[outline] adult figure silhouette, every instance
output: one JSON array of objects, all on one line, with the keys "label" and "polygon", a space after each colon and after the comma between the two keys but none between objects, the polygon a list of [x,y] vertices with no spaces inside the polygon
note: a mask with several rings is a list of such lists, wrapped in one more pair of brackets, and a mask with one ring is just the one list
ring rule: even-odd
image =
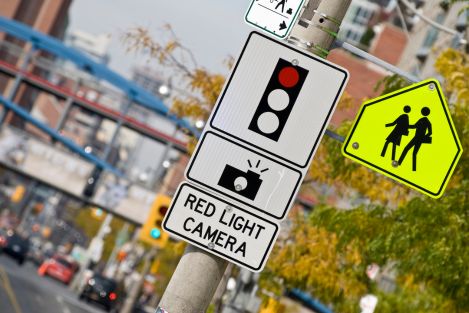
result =
[{"label": "adult figure silhouette", "polygon": [[386,124],[385,127],[395,126],[391,133],[387,136],[381,155],[383,158],[385,155],[389,144],[392,143],[392,159],[394,162],[396,155],[396,147],[400,145],[402,136],[407,136],[409,132],[409,118],[408,114],[411,110],[410,106],[405,105],[403,109],[404,113],[399,116],[394,122]]},{"label": "adult figure silhouette", "polygon": [[283,7],[281,9],[282,13],[284,12],[284,8],[287,1],[288,0],[280,0],[278,4],[277,4],[275,8],[276,10],[279,6]]},{"label": "adult figure silhouette", "polygon": [[414,125],[410,125],[409,128],[416,129],[414,136],[404,149],[399,159],[398,164],[401,165],[410,149],[414,148],[413,149],[412,170],[416,172],[417,162],[417,155],[422,144],[424,143],[431,144],[432,140],[432,127],[430,122],[427,117],[430,113],[430,109],[427,107],[421,108],[421,114],[424,116],[418,120]]}]

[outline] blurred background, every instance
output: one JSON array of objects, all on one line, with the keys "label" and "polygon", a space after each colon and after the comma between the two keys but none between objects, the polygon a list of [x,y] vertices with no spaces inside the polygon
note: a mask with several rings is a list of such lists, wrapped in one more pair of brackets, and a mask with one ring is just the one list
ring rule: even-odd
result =
[{"label": "blurred background", "polygon": [[[250,1],[207,0],[191,1],[133,0],[2,0],[0,10],[0,313],[73,312],[153,312],[186,246],[163,232],[160,225],[195,145],[197,135],[202,130],[233,63],[251,30],[243,20]],[[406,188],[341,159],[339,143],[325,137],[289,218],[282,223],[282,234],[265,270],[260,276],[229,265],[209,312],[437,312],[469,312],[469,275],[467,270],[469,235],[467,212],[468,159],[464,155],[443,200],[425,199]],[[339,38],[421,79],[435,77],[442,82],[463,146],[467,149],[467,105],[469,101],[468,24],[468,1],[439,1],[353,0],[339,32]],[[327,59],[349,70],[351,78],[329,128],[345,136],[362,101],[407,86],[410,82],[342,49],[333,49]]]}]

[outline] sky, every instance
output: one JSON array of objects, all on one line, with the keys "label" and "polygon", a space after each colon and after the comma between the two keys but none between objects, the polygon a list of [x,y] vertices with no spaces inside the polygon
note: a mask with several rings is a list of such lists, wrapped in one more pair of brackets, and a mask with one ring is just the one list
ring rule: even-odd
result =
[{"label": "sky", "polygon": [[[161,34],[160,30],[164,24],[170,23],[182,44],[192,51],[198,63],[209,70],[226,74],[227,70],[222,62],[229,56],[237,57],[249,33],[253,29],[244,22],[244,15],[250,4],[250,0],[93,0],[73,0],[69,15],[70,20],[68,31],[79,30],[85,31],[96,35],[104,33],[111,36],[110,52],[111,60],[109,65],[112,69],[129,78],[132,66],[140,64],[147,64],[148,59],[142,56],[126,53],[121,37],[125,31],[138,26],[145,26],[155,37]],[[151,62],[152,67],[158,69],[157,62]]]}]

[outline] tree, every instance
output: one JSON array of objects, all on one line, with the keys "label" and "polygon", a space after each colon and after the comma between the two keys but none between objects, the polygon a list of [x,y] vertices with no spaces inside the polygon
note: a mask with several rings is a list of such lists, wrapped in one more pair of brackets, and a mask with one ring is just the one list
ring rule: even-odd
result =
[{"label": "tree", "polygon": [[[466,294],[469,289],[469,273],[466,269],[469,259],[467,248],[469,244],[469,224],[468,219],[469,205],[467,193],[469,181],[469,162],[467,154],[463,155],[444,197],[438,200],[419,195],[386,178],[342,157],[337,143],[325,138],[315,158],[310,173],[315,180],[334,186],[336,190],[344,190],[345,195],[372,201],[349,210],[343,210],[323,205],[318,207],[298,224],[294,225],[286,240],[294,245],[277,245],[271,257],[266,274],[267,281],[280,281],[287,286],[304,288],[320,300],[333,305],[338,312],[357,312],[359,298],[366,293],[376,293],[380,298],[376,312],[469,312],[469,299]],[[465,134],[469,132],[468,118],[469,84],[467,80],[469,72],[468,56],[459,51],[449,49],[442,53],[435,65],[437,70],[445,79],[444,87],[451,102],[452,115],[465,151],[469,148]],[[365,266],[375,262],[384,267],[392,267],[396,274],[396,289],[384,293],[365,277]],[[331,272],[316,273],[317,268],[308,269],[304,267],[301,275],[292,273],[313,257],[318,257]],[[383,81],[385,93],[404,87],[406,83],[396,77],[391,77]],[[329,246],[311,250],[311,244],[321,240],[317,234],[322,232],[322,238],[326,238]],[[347,263],[350,247],[354,247],[359,255],[353,263]],[[339,278],[344,271],[351,274],[345,277],[351,284],[343,284]],[[344,136],[352,124],[346,123],[338,131]],[[298,239],[298,233],[309,236],[309,240]],[[327,278],[321,276],[335,277],[333,288]],[[332,249],[329,255],[319,258],[326,249]]]},{"label": "tree", "polygon": [[[310,213],[294,215],[290,231],[285,233],[278,242],[263,274],[262,287],[280,294],[286,286],[304,289],[339,312],[359,312],[358,303],[361,296],[371,292],[379,296],[380,301],[376,312],[469,312],[469,273],[466,269],[469,259],[466,249],[469,243],[468,211],[469,164],[467,154],[463,155],[443,199],[435,200],[420,195],[409,189],[343,157],[340,151],[340,144],[326,136],[318,149],[309,173],[309,181],[314,181],[314,186],[304,185],[305,190],[312,190],[316,186],[329,186],[340,196],[352,203],[352,207],[345,210],[323,204]],[[170,38],[167,44],[161,44],[153,40],[148,31],[142,28],[137,28],[128,32],[124,39],[130,50],[145,53],[173,72],[189,92],[182,92],[173,99],[173,110],[176,114],[194,119],[206,119],[215,102],[224,82],[224,75],[210,72],[196,63],[190,51],[181,44],[170,27],[165,26]],[[462,140],[465,151],[469,151],[467,136],[469,126],[466,122],[469,97],[467,81],[468,73],[467,56],[458,51],[448,50],[441,55],[436,64],[436,68],[445,79],[445,87],[452,104],[453,118]],[[373,262],[396,273],[395,287],[385,292],[365,276],[366,266]],[[385,93],[405,86],[406,82],[395,76],[383,81],[381,87]],[[335,131],[345,136],[352,123],[346,122]],[[350,105],[350,98],[345,95],[341,100],[339,107]]]}]

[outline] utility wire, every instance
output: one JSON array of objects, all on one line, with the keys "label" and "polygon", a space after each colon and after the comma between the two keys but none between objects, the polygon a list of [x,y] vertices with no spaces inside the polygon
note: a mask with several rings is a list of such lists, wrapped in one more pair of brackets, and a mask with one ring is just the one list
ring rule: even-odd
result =
[{"label": "utility wire", "polygon": [[[406,79],[410,82],[415,83],[421,80],[417,77],[402,70],[397,67],[378,58],[356,47],[351,44],[344,42],[338,39],[336,39],[334,43],[334,47],[339,47],[352,53],[381,67]],[[344,137],[328,129],[324,134],[342,143],[346,140]]]},{"label": "utility wire", "polygon": [[410,40],[410,36],[406,21],[401,8],[400,8],[399,4],[396,4],[396,9],[397,13],[402,25],[404,31],[408,39]]},{"label": "utility wire", "polygon": [[438,23],[427,17],[418,11],[415,6],[411,4],[408,0],[399,0],[401,3],[413,13],[419,17],[424,21],[429,24],[435,28],[452,35],[455,36],[459,36],[461,39],[462,43],[466,44],[466,40],[462,39],[462,37],[461,33],[453,29],[447,27]]},{"label": "utility wire", "polygon": [[409,81],[414,83],[420,81],[421,79],[400,69],[399,68],[372,55],[356,47],[349,43],[336,39],[335,42],[336,47],[340,47],[354,54],[379,66],[380,67],[385,69],[391,72],[401,76]]}]

